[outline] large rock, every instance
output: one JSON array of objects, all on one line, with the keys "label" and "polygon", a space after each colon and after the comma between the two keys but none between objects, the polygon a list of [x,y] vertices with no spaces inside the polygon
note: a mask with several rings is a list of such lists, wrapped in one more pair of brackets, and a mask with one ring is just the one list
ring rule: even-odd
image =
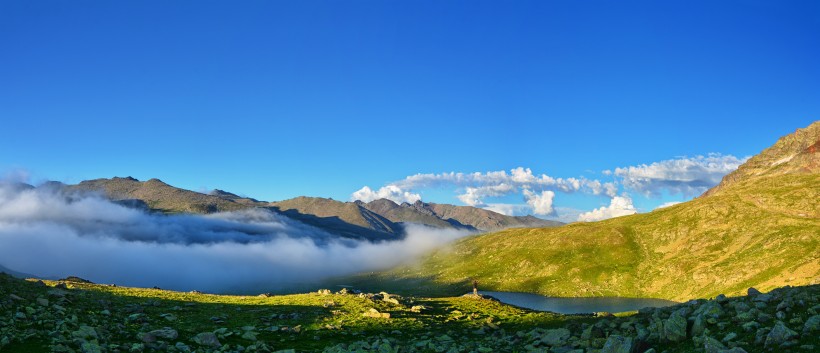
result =
[{"label": "large rock", "polygon": [[83,339],[98,339],[98,334],[94,328],[86,325],[81,325],[78,330],[72,332],[72,336],[76,338]]},{"label": "large rock", "polygon": [[567,341],[572,333],[568,329],[564,328],[555,329],[547,330],[545,334],[541,336],[541,343],[551,346],[563,346]]},{"label": "large rock", "polygon": [[212,332],[204,332],[196,335],[193,339],[194,342],[201,346],[208,347],[217,348],[222,346],[218,339],[216,335]]},{"label": "large rock", "polygon": [[730,349],[726,349],[718,351],[720,353],[748,353],[747,351],[742,348],[738,347],[734,347]]},{"label": "large rock", "polygon": [[687,320],[685,316],[685,309],[681,309],[672,313],[669,318],[664,323],[664,338],[669,341],[678,342],[687,338]]},{"label": "large rock", "polygon": [[628,337],[624,337],[619,335],[610,335],[603,347],[600,351],[600,353],[634,353],[634,348],[632,338]]},{"label": "large rock", "polygon": [[798,336],[798,333],[786,327],[784,323],[780,321],[778,321],[768,334],[766,338],[764,348],[774,348]]},{"label": "large rock", "polygon": [[696,337],[700,336],[704,333],[705,327],[705,323],[702,314],[700,314],[695,317],[692,327],[691,332],[692,337]]},{"label": "large rock", "polygon": [[374,318],[384,318],[389,319],[391,314],[389,313],[382,313],[377,310],[378,309],[372,308],[362,314],[362,316]]},{"label": "large rock", "polygon": [[719,341],[711,337],[706,336],[704,339],[704,352],[707,353],[718,353],[721,351],[726,349],[726,347]]},{"label": "large rock", "polygon": [[820,315],[815,315],[808,318],[805,323],[802,332],[805,334],[811,333],[820,330]]},{"label": "large rock", "polygon": [[148,334],[153,336],[159,339],[168,340],[174,340],[178,338],[178,333],[176,330],[169,327],[165,327],[157,330],[150,331]]},{"label": "large rock", "polygon": [[716,301],[710,301],[703,305],[698,308],[694,313],[696,315],[700,314],[704,316],[704,318],[718,318],[723,315],[723,310],[720,304]]}]

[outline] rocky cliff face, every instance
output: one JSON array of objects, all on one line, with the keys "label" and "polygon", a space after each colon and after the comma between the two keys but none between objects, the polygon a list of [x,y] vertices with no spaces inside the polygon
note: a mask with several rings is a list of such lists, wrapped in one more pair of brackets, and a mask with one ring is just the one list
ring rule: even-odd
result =
[{"label": "rocky cliff face", "polygon": [[725,176],[720,184],[704,193],[704,197],[720,193],[725,189],[749,180],[768,176],[788,174],[805,174],[820,173],[820,121],[817,121],[805,128],[796,130],[793,134],[782,137],[773,145],[750,159],[735,171]]}]

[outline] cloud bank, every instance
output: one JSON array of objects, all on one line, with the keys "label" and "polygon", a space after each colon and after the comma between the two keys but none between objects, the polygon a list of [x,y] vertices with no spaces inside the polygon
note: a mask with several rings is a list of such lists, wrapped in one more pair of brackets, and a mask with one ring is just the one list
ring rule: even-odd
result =
[{"label": "cloud bank", "polygon": [[625,195],[623,196],[617,196],[612,198],[609,206],[598,208],[591,211],[580,214],[577,221],[583,221],[587,222],[596,221],[638,213],[632,202],[632,199]]},{"label": "cloud bank", "polygon": [[263,209],[208,215],[157,215],[125,207],[97,197],[79,197],[71,198],[41,189],[19,189],[0,183],[0,264],[13,270],[37,275],[62,277],[75,275],[100,283],[115,283],[121,285],[227,293],[282,290],[291,285],[307,284],[327,277],[386,268],[409,260],[468,233],[454,230],[435,230],[421,226],[408,226],[405,237],[400,240],[375,243],[340,238]]},{"label": "cloud bank", "polygon": [[[533,213],[540,215],[553,215],[552,202],[556,191],[567,193],[582,192],[594,195],[616,196],[617,187],[614,183],[588,179],[583,177],[577,178],[555,178],[545,174],[535,175],[530,168],[517,167],[508,171],[499,171],[464,173],[416,174],[399,181],[391,183],[375,191],[367,186],[351,194],[351,200],[359,200],[369,202],[383,197],[398,202],[414,202],[421,199],[420,195],[412,192],[417,189],[443,187],[456,187],[461,191],[456,197],[466,205],[491,209],[499,207],[485,203],[486,198],[520,194]],[[505,210],[509,211],[512,209],[506,206]]]},{"label": "cloud bank", "polygon": [[[420,189],[451,187],[456,189],[458,199],[465,205],[482,208],[508,215],[518,215],[530,213],[543,216],[553,216],[566,221],[568,215],[559,213],[570,208],[555,208],[554,201],[557,192],[568,194],[575,193],[598,196],[608,196],[612,203],[608,206],[583,213],[578,216],[579,220],[599,220],[637,212],[628,197],[618,196],[619,191],[636,191],[640,196],[657,198],[666,195],[680,194],[686,197],[697,196],[719,183],[722,177],[735,170],[748,159],[730,155],[710,154],[706,156],[685,157],[603,171],[603,175],[615,180],[604,181],[582,177],[557,178],[544,174],[534,174],[530,168],[519,167],[509,170],[467,173],[460,172],[417,174],[388,184],[375,191],[366,185],[351,195],[351,201],[356,200],[367,202],[383,198],[399,203],[421,201]],[[521,195],[523,204],[500,203],[486,203],[489,198],[505,197],[510,195]]]},{"label": "cloud bank", "polygon": [[710,154],[706,156],[685,157],[629,167],[617,168],[613,171],[605,171],[604,173],[618,177],[625,188],[636,191],[648,196],[657,196],[664,192],[692,197],[699,195],[720,182],[723,176],[735,170],[749,158],[740,159],[732,155]]}]

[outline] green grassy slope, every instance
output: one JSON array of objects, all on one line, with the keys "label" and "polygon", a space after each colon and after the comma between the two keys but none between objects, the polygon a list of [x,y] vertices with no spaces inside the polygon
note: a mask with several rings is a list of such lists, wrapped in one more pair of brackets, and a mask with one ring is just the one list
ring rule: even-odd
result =
[{"label": "green grassy slope", "polygon": [[0,274],[0,351],[13,353],[54,352],[234,352],[238,353],[349,352],[407,353],[438,352],[553,352],[557,351],[614,352],[613,343],[632,342],[623,351],[644,352],[651,348],[668,353],[702,352],[705,346],[742,347],[744,352],[809,351],[820,342],[819,330],[820,286],[782,288],[763,295],[693,301],[661,309],[647,309],[615,315],[564,315],[526,310],[471,296],[442,298],[399,297],[394,295],[352,294],[321,292],[280,296],[225,296],[99,285],[88,283],[22,280]]},{"label": "green grassy slope", "polygon": [[432,254],[418,264],[400,267],[386,272],[361,275],[346,281],[366,287],[373,283],[398,291],[409,290],[441,295],[463,293],[475,277],[486,290],[531,292],[557,296],[607,296],[652,297],[680,300],[698,297],[709,297],[720,293],[735,294],[751,286],[768,289],[784,285],[804,285],[820,281],[820,171],[816,168],[820,155],[815,147],[820,139],[820,122],[778,141],[776,145],[746,162],[755,168],[741,167],[737,173],[728,176],[716,192],[689,202],[647,213],[590,223],[576,223],[557,228],[515,229],[467,238]]}]

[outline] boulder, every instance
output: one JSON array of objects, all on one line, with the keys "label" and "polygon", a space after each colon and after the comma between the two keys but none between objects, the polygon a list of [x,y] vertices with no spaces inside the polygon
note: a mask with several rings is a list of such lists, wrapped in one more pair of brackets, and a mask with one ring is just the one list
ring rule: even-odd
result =
[{"label": "boulder", "polygon": [[697,315],[693,323],[691,331],[691,336],[695,337],[700,336],[704,333],[705,327],[705,323],[702,315]]},{"label": "boulder", "polygon": [[711,301],[699,307],[693,314],[700,314],[704,316],[704,318],[720,318],[723,314],[723,310],[721,306],[717,301]]},{"label": "boulder", "polygon": [[742,348],[738,347],[733,347],[735,348],[720,350],[717,352],[721,353],[748,353],[747,351]]},{"label": "boulder", "polygon": [[815,315],[810,317],[809,317],[804,324],[802,332],[805,334],[812,333],[817,331],[820,330],[820,315]]},{"label": "boulder", "polygon": [[382,313],[377,310],[378,309],[372,308],[366,312],[361,315],[365,317],[378,318],[385,318],[389,319],[390,317],[390,313]]},{"label": "boulder", "polygon": [[603,347],[600,351],[600,353],[633,353],[635,348],[633,345],[632,338],[628,337],[624,337],[619,335],[610,335],[606,341]]},{"label": "boulder", "polygon": [[196,343],[201,346],[206,347],[217,348],[222,346],[218,339],[216,335],[212,332],[204,332],[196,335],[192,340]]},{"label": "boulder", "polygon": [[664,323],[664,333],[663,337],[668,341],[677,342],[684,340],[687,336],[687,320],[685,316],[685,309],[681,309],[672,313],[669,318]]},{"label": "boulder", "polygon": [[726,348],[721,342],[711,337],[706,336],[704,339],[704,352],[707,353],[718,353],[722,350],[725,350]]},{"label": "boulder", "polygon": [[95,328],[85,325],[81,325],[78,330],[72,332],[72,336],[76,338],[83,339],[94,339],[99,338]]},{"label": "boulder", "polygon": [[546,331],[540,338],[542,343],[546,345],[553,346],[563,346],[567,341],[572,333],[568,329],[564,328],[559,328],[557,329],[551,329]]},{"label": "boulder", "polygon": [[798,333],[786,327],[784,323],[780,321],[778,321],[766,337],[764,347],[767,348],[773,348],[777,347],[786,342],[798,336]]},{"label": "boulder", "polygon": [[178,338],[178,333],[175,329],[168,327],[164,327],[164,328],[151,331],[148,333],[160,339],[169,340],[174,340]]}]

